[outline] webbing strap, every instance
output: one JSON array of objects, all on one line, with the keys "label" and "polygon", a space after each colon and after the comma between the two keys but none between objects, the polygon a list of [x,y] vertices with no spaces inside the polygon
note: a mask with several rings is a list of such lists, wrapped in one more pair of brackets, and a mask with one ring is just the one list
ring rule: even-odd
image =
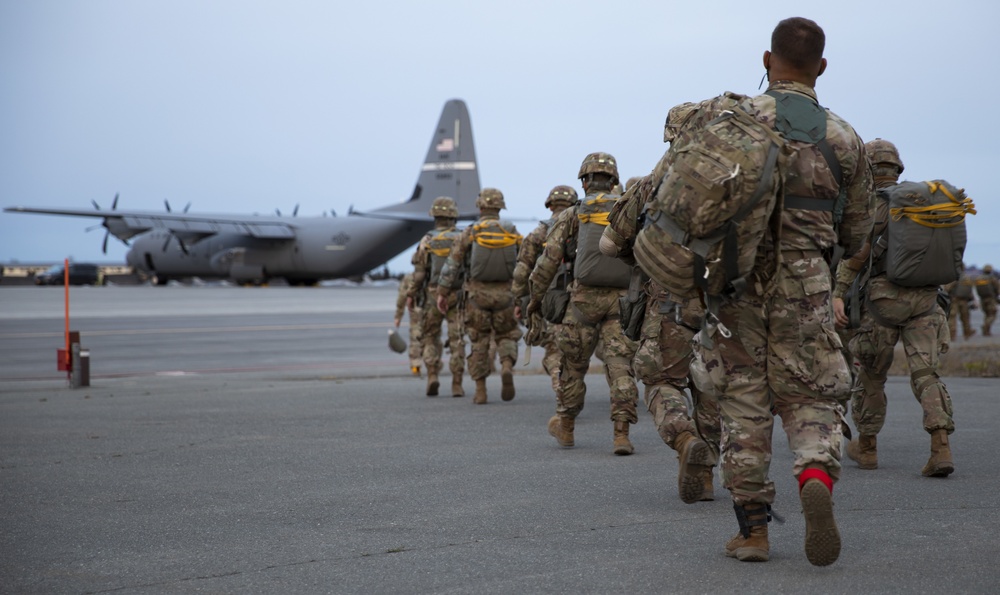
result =
[{"label": "webbing strap", "polygon": [[824,199],[794,195],[786,195],[784,199],[784,207],[794,209],[818,211],[834,211],[835,207],[835,201]]}]

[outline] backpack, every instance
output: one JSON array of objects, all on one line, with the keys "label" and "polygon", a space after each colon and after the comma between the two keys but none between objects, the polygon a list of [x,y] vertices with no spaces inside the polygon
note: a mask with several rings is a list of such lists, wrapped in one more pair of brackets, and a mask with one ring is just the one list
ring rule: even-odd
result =
[{"label": "backpack", "polygon": [[776,131],[752,117],[743,106],[746,98],[728,94],[705,103],[702,110],[714,110],[715,117],[702,126],[686,131],[684,142],[670,148],[670,166],[660,181],[655,197],[648,201],[644,226],[636,236],[634,255],[637,262],[648,275],[678,300],[697,297],[701,293],[711,296],[737,296],[745,289],[747,277],[754,267],[758,249],[767,231],[783,182],[780,168],[783,139]]},{"label": "backpack", "polygon": [[[427,244],[430,255],[431,263],[431,270],[429,278],[427,282],[428,286],[437,286],[440,282],[441,272],[447,260],[454,242],[461,236],[461,232],[453,228],[446,230],[428,232],[429,239]],[[456,280],[453,283],[450,289],[459,289],[462,285],[462,280],[460,276],[456,276]]]},{"label": "backpack", "polygon": [[576,214],[579,220],[576,253],[573,270],[574,278],[584,286],[599,287],[628,288],[631,272],[630,267],[619,259],[601,254],[599,247],[599,242],[608,224],[608,216],[619,197],[618,195],[601,193],[592,198],[586,198],[578,204]]},{"label": "backpack", "polygon": [[906,287],[921,287],[947,284],[959,279],[963,270],[963,257],[967,239],[965,216],[976,212],[973,202],[958,188],[941,179],[927,182],[904,182],[878,191],[879,197],[889,203],[889,219],[884,236],[886,248],[881,258],[872,267],[876,273],[884,272],[891,283]]},{"label": "backpack", "polygon": [[980,298],[989,300],[997,297],[993,281],[992,274],[984,274],[983,276],[979,277],[975,280],[975,289],[977,294]]},{"label": "backpack", "polygon": [[519,247],[522,237],[518,233],[513,223],[496,219],[485,219],[472,226],[472,241],[469,266],[471,279],[484,282],[497,282],[510,281],[513,277]]}]

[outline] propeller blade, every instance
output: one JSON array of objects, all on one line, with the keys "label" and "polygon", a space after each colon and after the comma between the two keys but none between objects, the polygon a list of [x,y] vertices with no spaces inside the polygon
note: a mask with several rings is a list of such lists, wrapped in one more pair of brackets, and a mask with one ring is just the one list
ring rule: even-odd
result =
[{"label": "propeller blade", "polygon": [[280,217],[281,215],[281,214],[280,210],[276,208],[275,211],[276,215]]},{"label": "propeller blade", "polygon": [[166,208],[166,210],[169,214],[171,212],[171,208],[169,203],[167,199],[164,199],[164,203]]},{"label": "propeller blade", "polygon": [[119,197],[119,193],[116,193],[114,197],[112,205],[111,210],[115,210],[116,208]]},{"label": "propeller blade", "polygon": [[293,211],[292,215],[293,217],[297,216],[297,213],[299,209],[299,204],[297,203],[294,208]]},{"label": "propeller blade", "polygon": [[191,202],[188,202],[184,208],[183,211],[183,213],[187,213],[191,205]]},{"label": "propeller blade", "polygon": [[92,199],[91,201],[96,210],[101,210],[100,206],[99,205],[96,201]]},{"label": "propeller blade", "polygon": [[169,233],[163,246],[162,249],[163,252],[166,252],[170,242],[174,235],[170,234]]},{"label": "propeller blade", "polygon": [[103,254],[107,254],[107,248],[108,240],[110,232],[109,231],[105,233],[102,244],[102,252]]},{"label": "propeller blade", "polygon": [[102,223],[87,227],[84,231],[89,232],[100,227],[104,227],[105,226],[103,222]]}]

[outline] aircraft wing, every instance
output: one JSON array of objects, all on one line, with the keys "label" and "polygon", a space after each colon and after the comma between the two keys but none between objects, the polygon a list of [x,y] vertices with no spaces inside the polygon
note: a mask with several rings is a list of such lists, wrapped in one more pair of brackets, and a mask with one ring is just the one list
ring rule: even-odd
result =
[{"label": "aircraft wing", "polygon": [[264,216],[240,216],[212,214],[166,213],[159,212],[117,209],[113,210],[67,209],[36,208],[20,206],[5,208],[5,212],[13,212],[100,218],[105,219],[105,225],[112,234],[123,240],[151,230],[167,230],[177,236],[192,241],[221,233],[234,233],[261,239],[286,240],[295,238],[295,230],[292,225],[278,217]]}]

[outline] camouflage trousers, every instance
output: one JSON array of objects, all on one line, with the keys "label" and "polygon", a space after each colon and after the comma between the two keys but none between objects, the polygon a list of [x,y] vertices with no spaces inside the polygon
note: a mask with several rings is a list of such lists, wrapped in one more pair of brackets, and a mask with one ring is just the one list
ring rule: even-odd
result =
[{"label": "camouflage trousers", "polygon": [[[824,469],[835,482],[839,478],[842,441],[842,410],[838,403],[850,389],[850,376],[833,320],[830,270],[819,251],[784,251],[784,261],[766,293],[760,283],[752,284],[740,299],[724,302],[719,308],[720,327],[712,329],[709,342],[700,334],[696,337],[695,356],[703,362],[710,381],[698,388],[718,394],[723,422],[722,477],[736,504],[772,503],[776,494],[769,473],[772,449],[773,410],[780,416],[794,459],[792,472],[797,478],[807,466]],[[723,326],[731,335],[724,337]]]},{"label": "camouflage trousers", "polygon": [[[446,321],[447,327],[448,349],[450,353],[449,362],[449,370],[454,378],[459,378],[464,374],[465,364],[465,344],[463,331],[461,327],[460,313],[457,306],[457,295],[453,293],[449,297],[447,315],[442,314],[437,308],[432,305],[425,306],[422,326],[424,339],[422,353],[423,361],[429,373],[438,374],[442,367],[442,327]],[[435,291],[430,293],[428,299],[436,295]]]},{"label": "camouflage trousers", "polygon": [[958,322],[961,322],[963,338],[969,339],[974,333],[970,320],[970,306],[971,300],[963,298],[954,298],[952,304],[949,315],[948,320],[949,327],[952,340],[957,339]]},{"label": "camouflage trousers", "polygon": [[636,350],[636,343],[624,336],[620,325],[618,298],[625,291],[612,288],[585,288],[574,291],[570,304],[558,331],[558,345],[564,358],[561,377],[561,395],[557,393],[557,415],[574,418],[583,410],[587,390],[584,379],[592,358],[600,342],[605,375],[610,391],[612,421],[625,421],[631,424],[637,423],[636,407],[639,396],[630,366]]},{"label": "camouflage trousers", "polygon": [[423,312],[423,308],[414,307],[408,311],[409,321],[409,337],[408,356],[410,360],[410,365],[414,367],[419,367],[421,363],[422,352],[423,348],[422,343],[423,331],[422,326]]},{"label": "camouflage trousers", "polygon": [[[885,385],[897,341],[902,340],[910,377],[911,389],[923,411],[923,426],[928,433],[944,428],[950,435],[954,430],[951,398],[945,386],[938,377],[939,353],[948,349],[944,313],[936,303],[936,289],[884,287],[891,284],[882,277],[871,281],[870,303],[862,321],[862,327],[850,344],[850,350],[860,363],[860,390],[855,392],[851,402],[852,418],[860,434],[877,435],[884,425],[887,408]],[[880,318],[892,326],[881,325],[876,318]]]},{"label": "camouflage trousers", "polygon": [[[718,455],[721,433],[719,402],[714,396],[704,394],[691,383],[688,375],[692,354],[691,340],[695,333],[692,327],[697,325],[703,311],[699,305],[683,306],[672,303],[666,295],[648,297],[640,341],[632,362],[634,374],[645,385],[644,400],[660,436],[667,445],[676,450],[675,443],[677,436],[684,432],[700,436]],[[689,409],[684,390],[690,390],[692,405]]]},{"label": "camouflage trousers", "polygon": [[982,309],[984,316],[982,331],[984,336],[989,336],[991,333],[991,328],[997,316],[997,302],[995,297],[989,297],[980,299]]},{"label": "camouflage trousers", "polygon": [[544,351],[542,363],[543,370],[549,375],[554,394],[558,397],[561,393],[561,384],[560,377],[562,372],[563,362],[563,354],[559,347],[557,338],[558,334],[559,325],[553,324],[546,321],[541,340]]},{"label": "camouflage trousers", "polygon": [[517,359],[517,344],[523,334],[514,316],[514,303],[513,298],[508,286],[497,289],[486,288],[470,290],[465,309],[465,322],[471,345],[468,361],[470,376],[475,380],[486,378],[491,372],[492,356],[490,352],[491,340],[496,340],[496,352],[501,362],[509,361],[513,364]]}]

